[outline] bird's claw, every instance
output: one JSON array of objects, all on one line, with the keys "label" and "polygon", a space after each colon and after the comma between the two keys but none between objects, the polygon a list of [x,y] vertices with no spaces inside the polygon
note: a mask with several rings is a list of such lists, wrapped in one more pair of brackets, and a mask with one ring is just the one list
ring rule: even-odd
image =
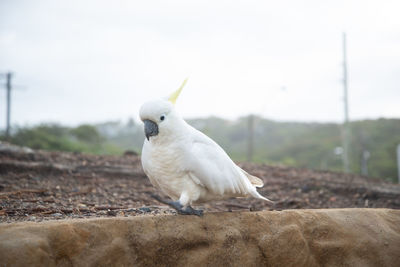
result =
[{"label": "bird's claw", "polygon": [[186,215],[190,215],[203,216],[203,210],[198,210],[194,209],[190,206],[188,206],[185,208],[181,205],[179,201],[170,201],[164,200],[158,196],[153,194],[151,196],[155,199],[160,202],[168,205],[174,209],[178,212],[178,214]]},{"label": "bird's claw", "polygon": [[195,215],[200,217],[203,216],[203,210],[198,210],[194,209],[190,206],[189,206],[184,209],[177,209],[178,214],[187,215]]}]

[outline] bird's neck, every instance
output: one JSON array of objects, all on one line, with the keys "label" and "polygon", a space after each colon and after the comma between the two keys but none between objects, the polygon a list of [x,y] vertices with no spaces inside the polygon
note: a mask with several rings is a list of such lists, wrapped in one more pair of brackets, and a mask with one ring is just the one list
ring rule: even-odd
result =
[{"label": "bird's neck", "polygon": [[176,144],[186,139],[191,135],[187,134],[189,133],[190,127],[183,119],[178,119],[174,124],[174,125],[173,129],[164,129],[164,131],[160,131],[160,133],[156,136],[151,137],[150,139],[150,143],[155,146],[166,146]]}]

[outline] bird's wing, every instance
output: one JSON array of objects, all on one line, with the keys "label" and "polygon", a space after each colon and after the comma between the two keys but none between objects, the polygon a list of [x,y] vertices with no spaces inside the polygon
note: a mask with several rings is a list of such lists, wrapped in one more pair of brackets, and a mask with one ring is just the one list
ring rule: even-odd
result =
[{"label": "bird's wing", "polygon": [[235,194],[244,195],[248,194],[252,185],[246,175],[229,157],[221,147],[208,137],[202,133],[194,129],[193,130],[193,138],[188,146],[187,154],[185,158],[186,165],[185,168],[196,183],[205,187],[210,191],[216,194]]},{"label": "bird's wing", "polygon": [[242,169],[238,166],[239,170],[244,173],[249,180],[251,184],[255,186],[256,187],[262,187],[264,186],[264,182],[259,178],[255,176],[251,175]]}]

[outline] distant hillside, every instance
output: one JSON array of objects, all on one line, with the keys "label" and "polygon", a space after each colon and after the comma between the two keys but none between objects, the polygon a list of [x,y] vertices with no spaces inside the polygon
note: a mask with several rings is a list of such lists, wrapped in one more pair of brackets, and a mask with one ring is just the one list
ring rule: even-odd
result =
[{"label": "distant hillside", "polygon": [[[341,125],[332,123],[308,123],[276,122],[257,117],[255,119],[254,154],[253,158],[255,162],[280,163],[285,165],[317,169],[342,170],[341,156],[335,154],[335,149],[340,152],[341,142]],[[350,124],[352,133],[350,158],[351,162],[351,171],[355,173],[361,173],[361,163],[362,153],[369,153],[368,165],[368,175],[396,181],[397,177],[396,154],[396,147],[400,142],[400,119],[380,119],[374,120],[355,121]],[[246,160],[248,129],[248,118],[244,117],[234,121],[230,121],[217,118],[212,118],[189,120],[190,124],[204,132],[215,140],[236,160]]]},{"label": "distant hillside", "polygon": [[[253,161],[267,163],[282,164],[291,166],[342,171],[342,162],[340,154],[341,142],[341,125],[333,123],[314,123],[278,122],[256,117],[254,122],[255,128]],[[395,181],[397,177],[396,155],[395,153],[397,144],[400,144],[400,119],[380,119],[372,120],[355,121],[351,123],[351,130],[352,134],[350,158],[351,162],[351,171],[355,173],[361,173],[361,163],[362,153],[368,153],[367,167],[368,175]],[[243,117],[234,121],[222,119],[217,117],[211,117],[200,119],[189,119],[188,123],[208,135],[223,147],[234,160],[245,161],[247,153],[248,133],[248,117]],[[120,129],[118,134],[108,135],[109,140],[121,147],[132,149],[140,152],[144,139],[142,125],[130,121],[125,128],[120,122],[117,127],[112,123],[107,125],[114,129]],[[97,128],[105,135],[104,127],[108,124],[103,124]]]},{"label": "distant hillside", "polygon": [[[278,122],[256,117],[254,121],[254,146],[253,161],[261,163],[278,164],[316,169],[342,171],[342,163],[340,154],[341,148],[341,125],[333,123],[312,123]],[[74,128],[69,128],[56,125],[41,125],[31,128],[24,128],[18,129],[11,139],[13,143],[39,149],[70,151],[77,151],[100,154],[120,154],[127,150],[134,150],[140,153],[144,139],[143,128],[142,124],[131,119],[127,122],[116,121],[103,123],[95,125],[84,125]],[[350,159],[352,173],[361,173],[361,161],[363,153],[368,157],[366,170],[369,176],[378,177],[393,181],[397,181],[396,147],[400,142],[400,119],[379,119],[371,120],[355,121],[351,123],[351,130],[352,134]],[[189,119],[188,123],[208,135],[223,147],[235,161],[246,161],[248,137],[248,118],[244,117],[233,121],[214,117],[199,119]]]}]

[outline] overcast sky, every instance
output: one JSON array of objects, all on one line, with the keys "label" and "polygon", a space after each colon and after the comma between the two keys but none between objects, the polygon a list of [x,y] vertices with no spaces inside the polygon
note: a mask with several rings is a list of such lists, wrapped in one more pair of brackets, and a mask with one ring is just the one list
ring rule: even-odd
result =
[{"label": "overcast sky", "polygon": [[[54,122],[72,125],[133,117],[137,120],[140,104],[152,98],[165,96],[177,89],[185,77],[190,76],[189,80],[176,106],[184,117],[202,117],[213,115],[231,119],[253,113],[275,120],[296,121],[343,121],[342,59],[342,32],[347,31],[349,83],[350,119],[357,119],[400,116],[400,1],[204,1],[83,1],[0,0],[0,73],[10,70],[15,73],[14,83],[23,89],[13,90],[12,121],[20,125]],[[5,126],[5,89],[0,89],[0,128]]]}]

